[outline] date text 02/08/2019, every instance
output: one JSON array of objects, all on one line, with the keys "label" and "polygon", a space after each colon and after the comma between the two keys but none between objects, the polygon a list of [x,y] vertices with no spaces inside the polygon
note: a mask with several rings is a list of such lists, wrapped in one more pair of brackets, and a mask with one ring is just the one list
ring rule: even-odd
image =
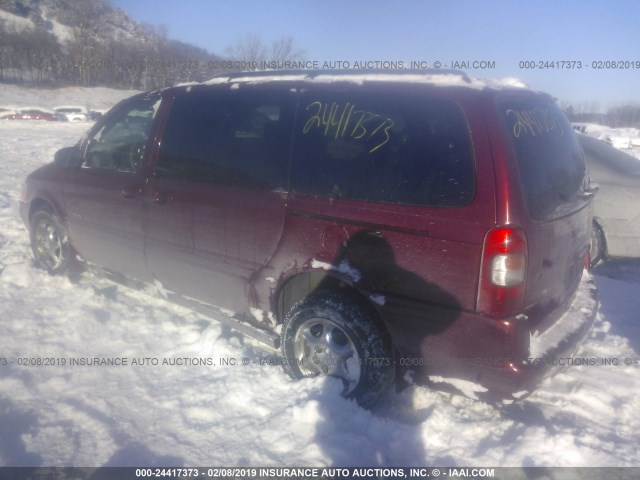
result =
[{"label": "date text 02/08/2019", "polygon": [[518,62],[519,69],[532,70],[581,70],[585,69],[600,70],[640,70],[640,60],[595,60],[590,62],[586,62],[581,60],[522,60]]},{"label": "date text 02/08/2019", "polygon": [[436,468],[432,467],[410,468],[406,467],[392,468],[373,467],[365,468],[354,467],[342,468],[323,468],[305,467],[301,468],[275,467],[242,467],[224,468],[203,467],[201,468],[135,468],[135,478],[147,477],[154,478],[158,477],[193,478],[236,478],[240,479],[259,478],[285,478],[290,479],[329,478],[372,478],[381,479],[404,478],[436,478],[441,476],[463,478],[490,478],[495,477],[495,468]]}]

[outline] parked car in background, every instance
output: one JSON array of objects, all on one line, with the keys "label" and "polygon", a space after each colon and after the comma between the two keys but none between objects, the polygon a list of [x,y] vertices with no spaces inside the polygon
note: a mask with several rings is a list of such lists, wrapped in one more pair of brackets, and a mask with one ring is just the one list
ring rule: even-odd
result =
[{"label": "parked car in background", "polygon": [[54,111],[65,115],[69,121],[85,121],[89,120],[89,114],[88,110],[84,107],[80,106],[58,106],[54,107]]},{"label": "parked car in background", "polygon": [[327,72],[243,73],[218,77],[204,84],[175,87],[135,96],[115,106],[75,146],[58,151],[53,162],[29,174],[20,207],[37,263],[53,274],[65,272],[78,256],[114,278],[161,283],[169,299],[217,319],[282,351],[284,371],[295,378],[329,374],[342,380],[345,395],[371,407],[397,377],[479,398],[516,400],[525,396],[549,373],[552,358],[571,354],[590,328],[596,312],[595,287],[583,270],[588,262],[592,195],[583,154],[569,123],[550,96],[521,88],[476,80],[457,72],[425,73]]},{"label": "parked car in background", "polygon": [[92,110],[94,109],[90,110],[88,114],[89,116],[89,120],[94,121],[96,121],[100,119],[107,111],[108,110]]},{"label": "parked car in background", "polygon": [[640,160],[605,142],[582,134],[577,134],[583,148],[588,164],[592,181],[598,185],[598,192],[593,203],[593,226],[591,248],[591,261],[593,266],[605,257],[631,257],[640,258]]},{"label": "parked car in background", "polygon": [[5,115],[0,118],[14,120],[39,120],[56,121],[57,119],[54,111],[45,108],[39,107],[23,107],[14,113]]},{"label": "parked car in background", "polygon": [[17,107],[7,106],[0,106],[0,119],[5,119],[3,118],[10,116],[8,115],[13,115],[17,113],[18,109]]},{"label": "parked car in background", "polygon": [[66,115],[62,113],[56,112],[54,115],[56,121],[67,122],[69,121],[69,119]]}]

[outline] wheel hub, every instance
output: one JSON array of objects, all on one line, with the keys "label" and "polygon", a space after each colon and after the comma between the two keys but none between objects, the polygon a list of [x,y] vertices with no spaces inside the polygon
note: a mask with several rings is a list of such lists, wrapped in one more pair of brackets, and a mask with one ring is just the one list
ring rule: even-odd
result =
[{"label": "wheel hub", "polygon": [[354,344],[345,331],[336,323],[330,320],[318,318],[308,320],[301,325],[296,334],[294,342],[294,352],[302,373],[306,375],[327,375],[339,378],[345,383],[345,394],[352,392],[359,382],[361,373],[360,359]]},{"label": "wheel hub", "polygon": [[56,228],[48,222],[42,221],[37,226],[35,234],[36,242],[36,248],[41,260],[51,269],[55,269],[62,261],[62,244]]}]

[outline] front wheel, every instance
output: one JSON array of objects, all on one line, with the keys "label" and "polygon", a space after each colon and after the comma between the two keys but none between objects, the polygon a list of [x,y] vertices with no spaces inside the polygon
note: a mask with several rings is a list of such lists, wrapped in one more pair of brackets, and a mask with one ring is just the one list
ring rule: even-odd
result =
[{"label": "front wheel", "polygon": [[347,295],[336,292],[318,292],[295,304],[286,316],[281,341],[285,361],[283,365],[284,371],[294,378],[312,377],[319,375],[326,375],[338,378],[343,382],[343,397],[356,399],[362,407],[372,408],[393,383],[395,373],[391,343],[387,333],[373,308]]},{"label": "front wheel", "polygon": [[70,247],[66,230],[57,216],[45,210],[40,210],[33,215],[30,226],[30,235],[31,245],[37,265],[45,269],[52,274],[62,274],[68,271],[70,260]]}]

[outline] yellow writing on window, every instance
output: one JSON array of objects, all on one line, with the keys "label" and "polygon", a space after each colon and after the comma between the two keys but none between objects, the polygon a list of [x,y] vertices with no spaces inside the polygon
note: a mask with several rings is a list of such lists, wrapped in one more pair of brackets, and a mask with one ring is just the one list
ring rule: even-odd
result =
[{"label": "yellow writing on window", "polygon": [[553,131],[558,131],[562,136],[564,132],[556,113],[548,109],[542,108],[535,108],[526,110],[518,110],[508,109],[505,114],[514,121],[513,128],[513,133],[516,138],[523,136],[537,136],[549,133]]},{"label": "yellow writing on window", "polygon": [[311,113],[302,130],[305,135],[313,130],[320,130],[325,137],[331,136],[336,140],[343,138],[349,138],[357,140],[371,141],[373,145],[367,153],[372,153],[390,141],[390,129],[396,124],[391,118],[368,111],[356,109],[355,105],[349,102],[344,104],[315,101],[308,104],[306,110]]}]

